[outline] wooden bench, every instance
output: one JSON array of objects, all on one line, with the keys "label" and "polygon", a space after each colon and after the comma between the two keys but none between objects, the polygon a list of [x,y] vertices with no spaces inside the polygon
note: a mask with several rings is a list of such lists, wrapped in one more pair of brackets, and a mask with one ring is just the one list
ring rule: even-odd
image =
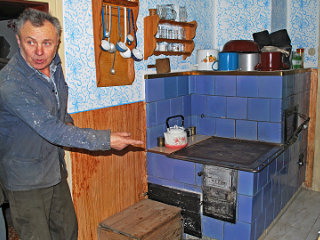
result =
[{"label": "wooden bench", "polygon": [[181,209],[177,207],[172,206],[148,199],[145,199],[118,213],[107,218],[98,224],[98,239],[101,240],[181,240],[183,235],[183,221],[181,215]]}]

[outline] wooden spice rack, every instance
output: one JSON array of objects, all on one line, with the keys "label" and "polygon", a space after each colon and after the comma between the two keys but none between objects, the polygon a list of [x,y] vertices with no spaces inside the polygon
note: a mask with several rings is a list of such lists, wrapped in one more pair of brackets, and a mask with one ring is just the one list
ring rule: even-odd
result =
[{"label": "wooden spice rack", "polygon": [[[97,87],[102,87],[126,85],[131,85],[135,78],[134,60],[131,58],[126,59],[120,56],[120,52],[116,51],[114,68],[115,70],[115,74],[110,73],[113,64],[114,54],[102,50],[100,46],[103,37],[102,6],[111,6],[111,21],[112,19],[110,41],[115,44],[119,39],[118,5],[120,8],[121,38],[124,42],[124,11],[123,6],[132,9],[134,18],[134,25],[137,32],[136,22],[139,10],[139,0],[132,1],[126,0],[92,0],[92,7],[94,39],[95,62],[96,68]],[[135,41],[129,47],[131,51],[135,46]],[[105,16],[108,23],[109,15],[105,11]],[[127,34],[129,31],[129,25],[127,21]],[[133,29],[131,23],[131,33],[133,36]]]},{"label": "wooden spice rack", "polygon": [[[194,49],[195,45],[193,40],[196,34],[197,23],[196,21],[188,22],[179,22],[170,20],[166,20],[160,19],[159,15],[151,15],[153,16],[148,16],[144,18],[144,58],[145,60],[152,55],[156,55],[157,56],[162,54],[167,55],[182,55],[184,60],[191,55]],[[173,26],[179,26],[184,28],[186,35],[186,39],[182,40],[181,39],[177,39],[157,38],[156,36],[158,29],[159,24],[167,24]],[[160,42],[175,43],[182,43],[184,46],[184,52],[178,51],[156,51],[156,47],[157,43],[162,43]]]}]

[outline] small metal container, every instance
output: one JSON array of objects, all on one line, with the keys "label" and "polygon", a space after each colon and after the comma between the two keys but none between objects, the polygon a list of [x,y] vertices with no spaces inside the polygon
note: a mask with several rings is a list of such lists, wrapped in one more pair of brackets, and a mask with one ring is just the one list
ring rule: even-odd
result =
[{"label": "small metal container", "polygon": [[165,138],[162,136],[161,136],[157,138],[157,146],[160,147],[164,147],[165,145]]},{"label": "small metal container", "polygon": [[239,70],[242,71],[253,71],[255,70],[255,66],[259,63],[259,53],[239,53],[238,58]]}]

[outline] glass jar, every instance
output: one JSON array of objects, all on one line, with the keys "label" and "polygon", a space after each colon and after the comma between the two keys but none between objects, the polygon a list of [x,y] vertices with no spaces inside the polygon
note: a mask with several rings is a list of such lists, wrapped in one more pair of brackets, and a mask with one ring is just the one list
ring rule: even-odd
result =
[{"label": "glass jar", "polygon": [[292,67],[293,69],[297,69],[302,68],[302,59],[301,55],[296,52],[293,52],[292,61]]},{"label": "glass jar", "polygon": [[297,50],[297,54],[301,56],[301,68],[304,68],[304,48],[298,48]]}]

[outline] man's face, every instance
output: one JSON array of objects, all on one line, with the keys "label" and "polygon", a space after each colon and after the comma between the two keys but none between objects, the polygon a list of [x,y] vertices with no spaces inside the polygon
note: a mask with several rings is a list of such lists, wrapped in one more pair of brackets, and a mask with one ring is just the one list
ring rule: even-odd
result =
[{"label": "man's face", "polygon": [[53,59],[56,53],[58,44],[58,35],[54,26],[54,25],[47,21],[45,21],[43,26],[37,27],[32,25],[30,21],[26,21],[20,31],[20,39],[17,34],[17,41],[21,51],[22,56],[29,65],[38,70],[49,76],[49,66]]}]

